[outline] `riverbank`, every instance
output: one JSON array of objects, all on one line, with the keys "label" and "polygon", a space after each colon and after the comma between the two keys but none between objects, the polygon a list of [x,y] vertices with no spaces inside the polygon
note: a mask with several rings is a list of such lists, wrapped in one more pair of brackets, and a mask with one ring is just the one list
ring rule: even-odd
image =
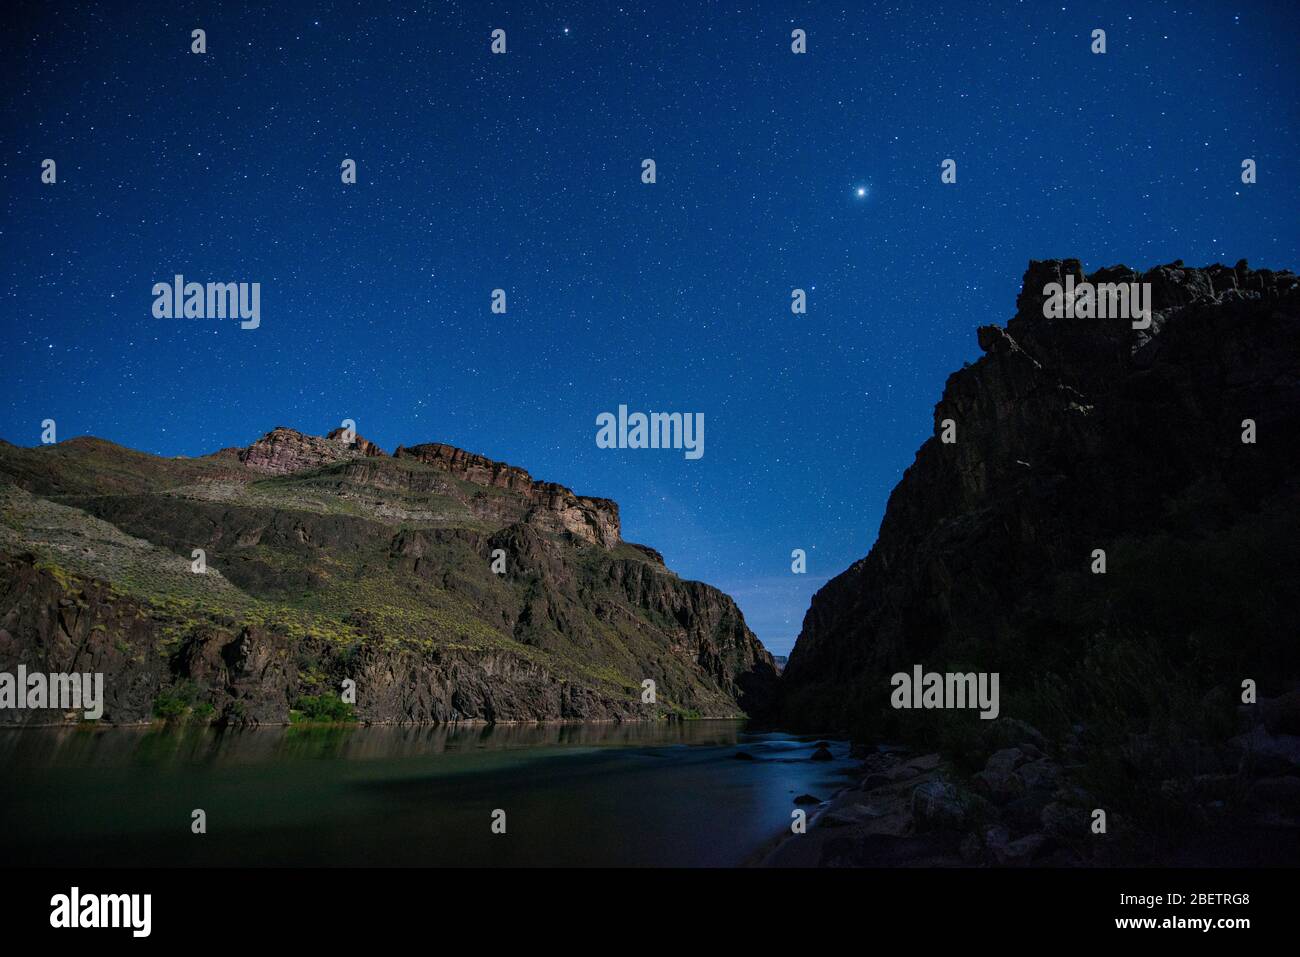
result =
[{"label": "riverbank", "polygon": [[[1060,841],[1047,848],[1048,840],[1042,833],[1030,833],[1013,841],[1011,829],[995,821],[994,805],[976,792],[973,782],[963,780],[938,753],[917,754],[903,748],[881,747],[863,759],[859,780],[837,792],[809,817],[807,833],[786,835],[756,863],[765,867],[951,867],[1034,863],[1049,866],[1066,866],[1079,863],[1076,855]],[[1025,774],[1052,775],[1051,761],[1043,756],[1032,757],[1018,748],[998,759],[1015,769],[1038,765]],[[1053,805],[1052,814],[1063,813],[1062,805]]]},{"label": "riverbank", "polygon": [[1300,706],[1299,693],[1242,712],[1242,733],[1220,745],[1184,744],[1181,751],[1166,754],[1149,739],[1133,738],[1123,749],[1123,759],[1144,770],[1153,784],[1122,802],[1113,797],[1114,783],[1098,777],[1096,760],[1080,741],[1088,732],[1081,728],[1062,744],[1053,745],[1028,724],[1007,718],[981,754],[978,771],[963,770],[949,756],[897,746],[857,747],[852,753],[861,760],[854,782],[808,810],[807,833],[783,832],[746,863],[751,866],[782,867],[994,867],[1192,866],[1207,867],[1292,866],[1300,856],[1300,738],[1291,732]]}]

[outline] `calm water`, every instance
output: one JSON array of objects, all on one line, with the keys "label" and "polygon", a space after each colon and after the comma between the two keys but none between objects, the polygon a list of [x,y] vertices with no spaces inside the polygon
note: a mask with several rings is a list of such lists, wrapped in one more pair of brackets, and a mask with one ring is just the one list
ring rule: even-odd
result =
[{"label": "calm water", "polygon": [[[743,722],[697,721],[672,723],[598,724],[455,728],[272,729],[223,733],[209,730],[41,729],[0,731],[0,862],[21,865],[346,865],[423,866],[632,865],[735,866],[789,826],[794,797],[807,792],[824,799],[845,782],[848,744],[831,741],[834,762],[810,762],[814,740],[776,733],[746,734]],[[207,812],[208,834],[191,834],[191,811],[199,807]],[[491,834],[492,811],[506,810],[507,834]],[[738,750],[752,754],[753,761],[736,759]]]}]

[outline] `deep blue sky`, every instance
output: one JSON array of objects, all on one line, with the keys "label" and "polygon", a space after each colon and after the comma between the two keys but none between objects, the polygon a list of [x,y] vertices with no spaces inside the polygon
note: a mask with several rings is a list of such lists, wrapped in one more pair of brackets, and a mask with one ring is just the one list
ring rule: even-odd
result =
[{"label": "deep blue sky", "polygon": [[[1300,263],[1296,39],[1300,16],[1295,3],[568,3],[167,3],[6,4],[0,122],[1,438],[33,446],[44,418],[57,420],[61,439],[87,433],[160,454],[196,454],[250,442],[278,423],[322,434],[347,417],[382,447],[441,440],[520,465],[539,477],[620,501],[626,538],[658,547],[674,570],[730,591],[770,650],[787,653],[813,591],[872,546],[889,492],[926,436],[947,374],[978,355],[975,327],[1008,319],[1028,259],[1076,256],[1086,265],[1233,262],[1280,268]],[[154,320],[151,287],[178,272],[193,280],[261,282],[262,328],[243,332],[233,320]],[[596,448],[595,416],[618,407],[705,413],[705,454]],[[790,53],[791,28],[808,30],[809,54]],[[342,158],[358,160],[359,184],[340,184]],[[809,291],[808,315],[789,312],[793,287]],[[505,28],[509,53],[490,55],[489,31]],[[59,184],[39,183],[44,157],[57,159]],[[790,574],[790,551],[808,551],[808,575]],[[189,53],[192,28],[207,29],[208,53]],[[1255,158],[1260,182],[1242,186],[1240,161]],[[958,184],[940,184],[940,162],[958,160]],[[1108,53],[1090,54],[1090,31],[1107,29]],[[507,289],[507,315],[489,312],[494,287]],[[639,182],[644,157],[657,160],[658,183]]]}]

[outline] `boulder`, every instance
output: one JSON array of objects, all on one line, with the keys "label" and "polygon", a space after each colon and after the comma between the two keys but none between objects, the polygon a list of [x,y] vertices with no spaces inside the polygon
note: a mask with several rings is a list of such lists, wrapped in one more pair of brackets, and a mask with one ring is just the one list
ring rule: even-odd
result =
[{"label": "boulder", "polygon": [[913,790],[911,809],[919,828],[960,828],[965,822],[967,815],[966,807],[957,790],[952,784],[939,781],[929,781],[919,785]]},{"label": "boulder", "polygon": [[1059,785],[1061,778],[1061,771],[1058,765],[1049,759],[1044,758],[1021,765],[1014,773],[1023,783],[1024,791],[1034,791],[1053,792]]},{"label": "boulder", "polygon": [[1036,833],[1026,836],[1006,844],[994,850],[994,857],[998,864],[1011,867],[1021,867],[1030,865],[1048,842],[1044,835]]},{"label": "boulder", "polygon": [[905,767],[919,773],[929,772],[935,770],[940,765],[940,755],[936,753],[932,753],[911,759],[906,763]]},{"label": "boulder", "polygon": [[996,751],[988,760],[984,770],[974,775],[973,783],[977,792],[1000,804],[1005,803],[1023,795],[1026,789],[1025,781],[1015,772],[1026,761],[1026,756],[1018,747]]},{"label": "boulder", "polygon": [[1258,779],[1251,785],[1246,797],[1246,804],[1254,813],[1258,822],[1267,826],[1293,828],[1300,827],[1300,777],[1290,775]]},{"label": "boulder", "polygon": [[1300,736],[1284,734],[1272,734],[1263,726],[1258,726],[1248,733],[1239,735],[1229,740],[1228,746],[1239,755],[1244,765],[1256,774],[1269,775],[1289,773],[1300,767]]},{"label": "boulder", "polygon": [[1043,832],[1050,836],[1066,840],[1080,840],[1089,835],[1090,814],[1083,808],[1071,806],[1058,802],[1053,802],[1046,805],[1041,811],[1040,820]]},{"label": "boulder", "polygon": [[1260,700],[1256,706],[1266,729],[1272,734],[1283,735],[1300,736],[1300,689],[1266,700]]},{"label": "boulder", "polygon": [[819,826],[826,827],[840,827],[857,825],[872,822],[884,816],[887,812],[883,808],[873,805],[866,805],[854,803],[848,803],[829,810],[818,819]]}]

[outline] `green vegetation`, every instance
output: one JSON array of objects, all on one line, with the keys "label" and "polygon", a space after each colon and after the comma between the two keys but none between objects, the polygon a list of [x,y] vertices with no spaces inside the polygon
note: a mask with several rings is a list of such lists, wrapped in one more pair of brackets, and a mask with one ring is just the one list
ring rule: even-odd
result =
[{"label": "green vegetation", "polygon": [[324,723],[344,723],[356,720],[353,707],[336,695],[323,694],[311,696],[300,696],[290,713],[291,721],[295,723],[305,722]]},{"label": "green vegetation", "polygon": [[58,582],[60,586],[66,590],[71,590],[72,584],[72,577],[67,570],[55,561],[47,560],[38,561],[34,567],[38,571],[48,573]]},{"label": "green vegetation", "polygon": [[169,721],[192,718],[196,720],[206,721],[211,719],[214,709],[210,703],[197,701],[202,690],[189,681],[182,681],[160,692],[153,705],[153,712],[156,717]]}]

